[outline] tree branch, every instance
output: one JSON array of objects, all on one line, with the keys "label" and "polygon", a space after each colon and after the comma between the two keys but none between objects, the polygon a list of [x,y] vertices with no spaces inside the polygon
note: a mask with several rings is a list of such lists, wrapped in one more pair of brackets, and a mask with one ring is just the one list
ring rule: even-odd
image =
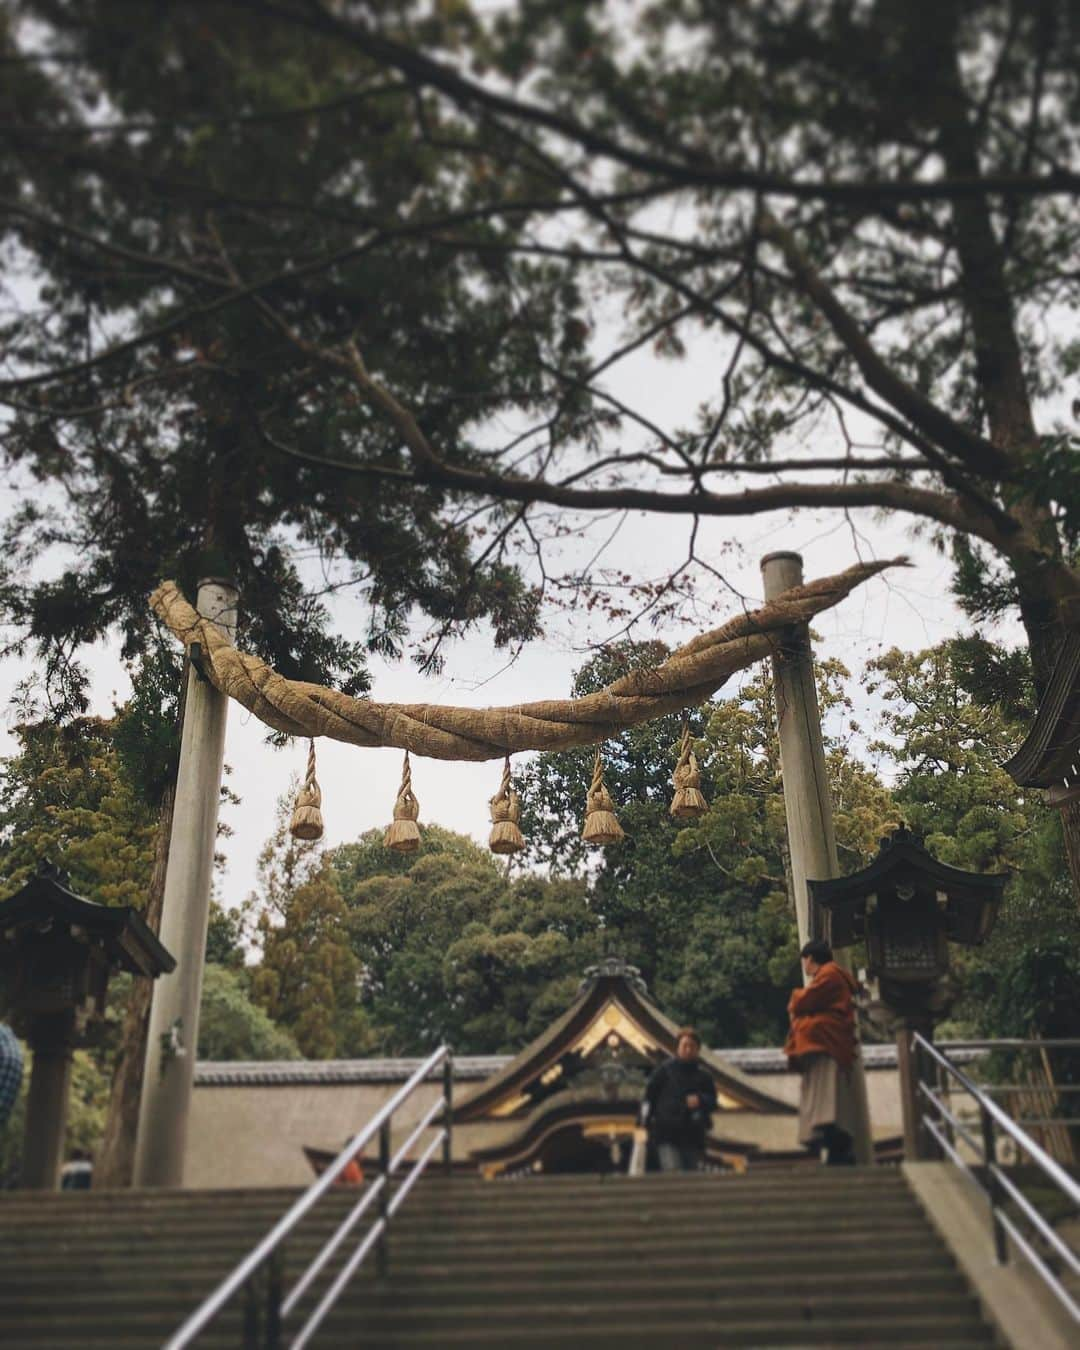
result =
[{"label": "tree branch", "polygon": [[953,454],[970,469],[978,474],[1004,476],[1013,470],[1012,461],[986,439],[967,430],[901,377],[883,361],[852,316],[807,258],[790,232],[769,214],[764,213],[761,222],[761,233],[779,247],[799,286],[824,314],[834,332],[854,359],[869,387],[928,437]]},{"label": "tree branch", "polygon": [[436,89],[461,107],[483,109],[552,131],[592,154],[687,187],[708,187],[749,192],[763,196],[872,204],[876,199],[901,200],[951,199],[959,195],[1074,195],[1080,193],[1080,174],[1057,167],[1045,175],[1008,174],[932,180],[797,180],[750,169],[714,164],[689,148],[681,148],[682,158],[675,159],[632,148],[581,124],[565,114],[485,88],[443,64],[352,20],[347,21],[313,4],[300,11],[270,0],[227,0],[230,4],[345,40],[373,60],[391,66],[416,84]]}]

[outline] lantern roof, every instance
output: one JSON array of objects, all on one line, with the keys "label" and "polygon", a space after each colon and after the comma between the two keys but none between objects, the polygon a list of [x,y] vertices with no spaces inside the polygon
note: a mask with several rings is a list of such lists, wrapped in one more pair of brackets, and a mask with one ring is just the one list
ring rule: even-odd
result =
[{"label": "lantern roof", "polygon": [[139,913],[132,906],[110,907],[86,899],[68,888],[68,875],[47,860],[41,860],[37,870],[16,893],[0,904],[0,941],[21,930],[47,932],[52,926],[102,944],[111,963],[133,974],[155,977],[175,970],[176,960],[162,944]]},{"label": "lantern roof", "polygon": [[1049,682],[1028,735],[1017,752],[1003,767],[1019,786],[1044,788],[1052,804],[1061,805],[1080,796],[1080,633],[1069,632],[1059,653]]},{"label": "lantern roof", "polygon": [[878,855],[864,868],[845,877],[807,881],[811,902],[830,911],[832,944],[840,948],[849,945],[855,938],[855,918],[865,912],[869,897],[904,886],[923,891],[932,890],[944,906],[948,918],[947,936],[952,940],[969,946],[980,942],[989,934],[1010,872],[976,873],[953,867],[934,858],[905,826],[882,839]]}]

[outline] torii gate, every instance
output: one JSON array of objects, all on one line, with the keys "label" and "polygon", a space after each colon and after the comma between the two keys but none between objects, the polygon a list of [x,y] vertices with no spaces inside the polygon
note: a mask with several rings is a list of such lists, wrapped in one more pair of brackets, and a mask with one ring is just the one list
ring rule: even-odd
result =
[{"label": "torii gate", "polygon": [[[618,731],[706,701],[735,672],[773,655],[776,673],[782,764],[800,942],[810,936],[806,878],[828,879],[838,872],[806,625],[817,614],[836,605],[863,581],[906,559],[858,564],[836,575],[803,585],[801,557],[785,552],[764,559],[766,604],[690,641],[654,670],[631,672],[603,690],[581,698],[485,709],[383,704],[282,677],[262,661],[233,647],[238,597],[234,585],[220,577],[202,580],[194,609],[169,581],[151,596],[152,606],[187,649],[189,660],[185,709],[160,937],[177,958],[177,970],[155,986],[139,1117],[134,1183],[143,1187],[181,1187],[192,1089],[228,698],[233,697],[273,729],[294,735],[323,735],[363,746],[391,745],[436,759],[486,760],[525,750],[553,750],[598,743]],[[856,1150],[861,1161],[869,1161],[869,1127],[860,1065],[863,1124]]]}]

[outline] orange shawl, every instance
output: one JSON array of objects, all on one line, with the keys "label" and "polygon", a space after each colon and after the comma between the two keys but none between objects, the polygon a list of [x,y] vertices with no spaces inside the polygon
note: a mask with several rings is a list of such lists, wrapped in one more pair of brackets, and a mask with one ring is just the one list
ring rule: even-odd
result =
[{"label": "orange shawl", "polygon": [[854,999],[858,986],[853,976],[833,961],[821,966],[809,985],[792,993],[788,1006],[791,1029],[784,1048],[791,1068],[798,1069],[800,1056],[822,1052],[829,1055],[844,1069],[850,1069],[854,1061],[856,1049],[856,1033]]}]

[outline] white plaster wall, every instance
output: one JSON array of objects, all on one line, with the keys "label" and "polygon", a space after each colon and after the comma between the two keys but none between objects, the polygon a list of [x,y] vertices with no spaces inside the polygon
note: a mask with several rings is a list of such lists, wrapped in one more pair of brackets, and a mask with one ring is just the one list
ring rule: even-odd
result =
[{"label": "white plaster wall", "polygon": [[[195,1085],[187,1148],[185,1185],[190,1188],[235,1188],[310,1184],[313,1174],[302,1150],[304,1145],[336,1152],[399,1089],[399,1083],[372,1084]],[[772,1150],[797,1149],[796,1118],[740,1111],[724,1113],[716,1118],[715,1133]],[[903,1132],[896,1070],[881,1069],[866,1073],[874,1138],[886,1138]],[[439,1082],[421,1084],[395,1120],[394,1143],[401,1143],[441,1091]],[[790,1073],[754,1074],[754,1083],[776,1098],[798,1105],[799,1077]],[[465,1158],[491,1127],[478,1126],[458,1128],[454,1135],[454,1158]]]},{"label": "white plaster wall", "polygon": [[[265,1085],[196,1085],[189,1126],[184,1185],[189,1188],[220,1188],[309,1184],[314,1175],[302,1150],[304,1145],[337,1152],[400,1087],[398,1083],[377,1084]],[[399,1144],[440,1093],[440,1082],[420,1085],[395,1117],[394,1137]]]}]

